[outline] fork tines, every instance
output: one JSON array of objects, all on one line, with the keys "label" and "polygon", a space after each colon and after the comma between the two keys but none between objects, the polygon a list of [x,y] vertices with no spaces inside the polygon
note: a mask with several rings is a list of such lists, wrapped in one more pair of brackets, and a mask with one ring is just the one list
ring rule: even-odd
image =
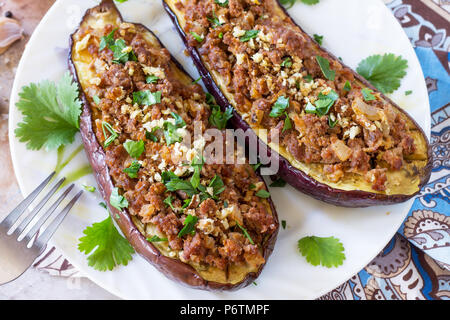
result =
[{"label": "fork tines", "polygon": [[[55,175],[54,171],[0,223],[0,231],[14,236],[20,241],[24,240],[26,244],[31,241],[59,205],[67,196],[74,186],[73,184],[66,188],[58,198],[37,221],[33,222],[33,220],[47,203],[53,195],[57,192],[64,182],[65,178],[60,179],[33,209],[30,213],[26,214],[24,218],[17,227],[12,230],[11,229],[24,214],[26,210],[47,185]],[[83,191],[79,191],[72,199],[61,211],[45,229],[45,230],[36,240],[33,246],[44,247],[75,203],[79,198]],[[29,225],[31,227],[29,231],[24,232]],[[22,239],[19,238],[22,234]]]}]

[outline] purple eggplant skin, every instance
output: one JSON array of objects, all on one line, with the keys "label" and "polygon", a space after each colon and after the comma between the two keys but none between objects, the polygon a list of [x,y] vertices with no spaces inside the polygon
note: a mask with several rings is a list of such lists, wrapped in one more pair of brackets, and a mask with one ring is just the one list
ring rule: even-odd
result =
[{"label": "purple eggplant skin", "polygon": [[[70,50],[68,60],[69,69],[80,88],[80,99],[83,105],[82,113],[80,117],[80,130],[87,157],[92,167],[99,191],[106,202],[111,216],[115,221],[135,251],[162,273],[170,279],[183,285],[192,288],[210,291],[234,291],[252,284],[262,271],[265,264],[261,265],[257,272],[248,273],[243,280],[235,284],[214,282],[203,279],[192,266],[175,259],[164,256],[159,251],[138,229],[127,209],[119,210],[110,205],[109,199],[114,186],[110,176],[107,164],[105,151],[96,138],[92,123],[92,114],[88,100],[81,86],[75,65],[72,59],[73,36],[78,30],[70,36]],[[275,207],[272,201],[269,197],[268,200],[277,228],[265,242],[263,250],[263,257],[267,261],[274,248],[279,228],[279,222]],[[103,0],[98,6],[90,9],[85,13],[80,26],[92,12],[99,10],[103,12],[112,11],[123,21],[121,14],[112,0]],[[149,32],[157,39],[153,33],[141,24],[134,24],[144,32]],[[179,63],[172,57],[174,64],[183,72],[187,74]],[[165,47],[160,42],[161,48]],[[262,182],[264,180],[259,176]]]},{"label": "purple eggplant skin", "polygon": [[[233,109],[233,116],[229,121],[234,128],[240,128],[245,131],[249,130],[250,132],[248,141],[258,141],[258,144],[245,143],[250,152],[257,152],[260,150],[266,150],[267,157],[272,157],[272,161],[278,161],[279,165],[279,171],[277,175],[301,192],[321,201],[337,206],[353,208],[396,204],[407,201],[419,193],[421,188],[427,184],[431,176],[432,164],[432,152],[425,134],[418,124],[409,115],[390,99],[380,92],[381,97],[409,118],[414,125],[420,132],[426,141],[428,162],[423,169],[417,193],[407,195],[403,194],[397,194],[389,195],[358,190],[343,190],[334,188],[318,181],[304,172],[295,167],[285,158],[277,152],[268,147],[253,131],[248,123]],[[175,26],[193,61],[193,62],[202,78],[204,85],[213,96],[223,112],[231,105],[221,90],[212,77],[202,59],[196,47],[190,46],[182,27],[179,22],[178,18],[165,0],[162,0],[165,9]],[[355,72],[349,67],[341,62],[343,66],[352,70],[353,76],[369,88],[377,92],[379,91],[364,78]],[[287,17],[306,35],[307,33],[293,21],[285,9],[278,0],[272,0],[277,2]],[[320,48],[333,58],[337,60],[336,56],[331,53],[321,46]],[[318,45],[318,44],[311,36],[310,38]]]}]

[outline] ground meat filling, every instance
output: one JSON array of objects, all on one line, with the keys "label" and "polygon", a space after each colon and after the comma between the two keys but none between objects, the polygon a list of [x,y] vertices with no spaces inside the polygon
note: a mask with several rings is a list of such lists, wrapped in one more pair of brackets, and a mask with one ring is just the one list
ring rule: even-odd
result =
[{"label": "ground meat filling", "polygon": [[[201,161],[200,156],[208,143],[202,135],[193,137],[194,121],[198,122],[203,132],[211,126],[208,120],[211,113],[201,86],[193,83],[187,85],[175,76],[170,56],[167,50],[153,47],[138,33],[134,25],[123,23],[118,27],[107,24],[103,30],[83,29],[77,34],[78,40],[87,39],[86,49],[93,58],[90,69],[95,75],[86,91],[93,111],[95,133],[100,143],[105,146],[107,164],[115,186],[127,201],[130,214],[139,218],[142,223],[156,227],[158,240],[151,241],[167,242],[173,256],[185,262],[226,270],[230,264],[247,264],[258,266],[264,263],[263,252],[264,241],[278,228],[268,201],[256,195],[259,190],[266,190],[266,186],[248,163],[234,165],[228,164],[208,164]],[[130,150],[129,143],[142,143],[143,149],[137,153]],[[124,47],[117,52],[117,40],[124,40]],[[192,179],[197,173],[198,187],[193,187]],[[193,144],[184,143],[189,136]],[[193,188],[182,188],[187,185]]]},{"label": "ground meat filling", "polygon": [[[275,1],[263,0],[186,0],[177,3],[176,7],[184,12],[186,23],[184,28],[189,44],[196,47],[211,69],[218,72],[236,103],[236,107],[245,120],[253,127],[275,130],[279,137],[280,144],[300,162],[324,164],[324,172],[330,181],[338,182],[348,173],[354,173],[365,177],[375,191],[386,190],[386,170],[401,170],[407,157],[415,152],[414,140],[403,119],[376,92],[372,92],[374,99],[368,99],[361,94],[366,87],[354,77],[351,71],[324,52],[298,29],[290,19],[283,19],[273,12]],[[322,98],[335,96],[332,106],[323,114],[310,110]],[[334,81],[327,79],[316,57],[326,58],[335,74]],[[279,97],[289,98],[288,107],[276,116],[270,114]],[[291,124],[289,129],[284,126],[287,121]]]}]

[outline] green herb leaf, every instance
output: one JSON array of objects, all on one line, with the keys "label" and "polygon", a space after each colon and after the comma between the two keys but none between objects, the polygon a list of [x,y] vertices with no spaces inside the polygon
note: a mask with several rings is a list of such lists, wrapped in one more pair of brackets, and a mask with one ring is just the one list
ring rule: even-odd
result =
[{"label": "green herb leaf", "polygon": [[273,181],[270,185],[270,187],[283,187],[287,184],[286,183],[282,178],[278,178],[277,180]]},{"label": "green herb leaf", "polygon": [[242,42],[246,42],[252,39],[256,38],[259,32],[259,30],[247,30],[244,35],[240,37],[240,41]]},{"label": "green herb leaf", "polygon": [[124,64],[129,61],[137,61],[137,59],[133,51],[128,49],[127,45],[123,39],[116,39],[114,45],[108,46],[112,51],[113,53],[113,58],[115,58],[111,61],[114,63],[120,64]]},{"label": "green herb leaf", "polygon": [[191,83],[196,84],[202,79],[202,78],[201,76],[199,77]]},{"label": "green herb leaf", "polygon": [[321,116],[328,114],[331,108],[338,99],[339,97],[337,93],[333,90],[331,90],[326,96],[322,93],[319,94],[317,99],[314,105],[309,102],[307,104],[305,108],[305,112],[308,113],[315,114],[320,117]]},{"label": "green herb leaf", "polygon": [[254,171],[255,171],[263,164],[261,163],[255,163],[257,164],[253,164],[251,165]]},{"label": "green herb leaf", "polygon": [[188,234],[195,234],[195,225],[197,222],[199,217],[193,216],[189,214],[185,219],[183,223],[184,226],[183,229],[179,232],[178,237],[180,238]]},{"label": "green herb leaf", "polygon": [[[103,121],[102,123],[102,127],[104,138],[105,138],[104,145],[105,148],[109,146],[118,136],[118,134],[111,125],[107,122]],[[106,132],[107,130],[109,133],[109,137],[106,136],[108,136]]]},{"label": "green herb leaf", "polygon": [[99,205],[105,209],[107,209],[107,206],[105,202],[100,202]]},{"label": "green herb leaf", "polygon": [[328,118],[328,123],[330,128],[334,128],[338,122],[338,120],[336,117],[334,121],[330,118],[332,117],[330,115]]},{"label": "green herb leaf", "polygon": [[212,13],[212,18],[207,17],[208,21],[212,23],[212,27],[213,29],[217,27],[220,27],[222,24],[219,20],[213,8]]},{"label": "green herb leaf", "polygon": [[347,80],[343,88],[343,90],[348,92],[351,91],[352,87],[350,81]]},{"label": "green herb leaf", "polygon": [[321,36],[317,34],[314,34],[313,36],[316,42],[321,46],[322,46],[323,42],[323,40],[324,36]]},{"label": "green herb leaf", "polygon": [[168,206],[170,206],[172,210],[176,210],[175,209],[172,204],[172,202],[174,199],[173,197],[169,195],[168,197],[164,199],[163,203],[167,205]]},{"label": "green herb leaf", "polygon": [[407,90],[409,91],[405,91],[405,96],[411,95],[413,92],[412,90]]},{"label": "green herb leaf", "polygon": [[182,141],[182,136],[177,131],[178,127],[170,122],[167,121],[163,123],[164,135],[166,142],[166,144],[169,145]]},{"label": "green herb leaf", "polygon": [[308,82],[312,82],[313,81],[313,77],[310,75],[306,75],[303,79]]},{"label": "green herb leaf", "polygon": [[267,191],[263,189],[258,190],[255,194],[257,196],[261,198],[264,198],[265,199],[270,197],[270,193]]},{"label": "green herb leaf", "polygon": [[123,196],[119,194],[119,191],[117,187],[116,187],[111,191],[110,202],[111,206],[112,206],[116,208],[121,211],[123,208],[127,208],[129,204],[128,203],[127,199]]},{"label": "green herb leaf", "polygon": [[84,185],[83,186],[83,187],[86,191],[91,192],[92,192],[92,193],[96,191],[96,188],[94,186]]},{"label": "green herb leaf", "polygon": [[273,106],[271,111],[269,115],[271,117],[275,117],[273,118],[279,117],[282,115],[289,106],[289,98],[287,98],[284,96],[279,96],[277,100]]},{"label": "green herb leaf", "polygon": [[214,0],[216,4],[217,4],[222,7],[227,7],[229,2],[229,0]]},{"label": "green herb leaf", "polygon": [[179,191],[177,190],[183,191],[190,197],[191,197],[198,192],[197,191],[192,185],[189,181],[183,180],[178,177],[174,178],[173,178],[166,183],[165,184],[166,187],[168,191]]},{"label": "green herb leaf", "polygon": [[145,239],[150,242],[166,242],[169,240],[166,238],[162,238],[158,237],[160,236],[154,235],[150,238]]},{"label": "green herb leaf", "polygon": [[396,56],[392,54],[378,55],[373,55],[360,62],[357,68],[357,72],[366,79],[374,86],[383,93],[392,93],[400,87],[400,81],[406,74],[406,70],[408,66],[408,61],[403,59],[401,56]]},{"label": "green herb leaf", "polygon": [[286,229],[286,220],[282,220],[281,222],[283,230],[284,229]]},{"label": "green herb leaf", "polygon": [[135,252],[133,248],[127,240],[119,234],[114,225],[110,216],[103,221],[98,223],[95,223],[91,226],[86,228],[83,232],[85,236],[79,239],[78,250],[86,255],[90,254],[87,259],[88,261],[88,265],[99,271],[112,270],[117,265],[127,265],[132,258],[132,254]]},{"label": "green herb leaf", "polygon": [[145,150],[145,148],[144,141],[140,140],[140,141],[127,140],[123,145],[126,150],[131,157],[138,159],[140,156]]},{"label": "green herb leaf", "polygon": [[61,146],[73,143],[75,135],[79,129],[79,117],[81,113],[81,103],[79,99],[78,87],[68,71],[57,84],[46,80],[36,84],[32,83],[27,86],[23,86],[19,95],[19,100],[16,105],[23,115],[23,122],[18,123],[18,127],[14,131],[16,136],[20,142],[26,142],[27,149],[34,150],[38,150],[43,147],[47,150],[56,149]]},{"label": "green herb leaf", "polygon": [[253,246],[254,244],[254,242],[248,233],[248,231],[242,226],[241,226],[237,220],[235,220],[236,224],[243,232],[245,236],[249,241]]},{"label": "green herb leaf", "polygon": [[147,137],[145,138],[154,142],[158,142],[159,139],[158,138],[155,134],[155,132],[159,129],[161,128],[158,127],[154,127],[151,132],[146,131],[145,136]]},{"label": "green herb leaf", "polygon": [[292,65],[292,59],[290,57],[286,57],[282,62],[280,66],[283,67],[285,67],[290,68]]},{"label": "green herb leaf", "polygon": [[335,71],[330,69],[330,61],[325,58],[321,56],[318,55],[317,54],[316,59],[320,67],[322,72],[326,79],[333,81],[335,80],[335,76],[336,72]]},{"label": "green herb leaf", "polygon": [[309,5],[313,5],[318,4],[320,0],[301,0],[302,3]]},{"label": "green herb leaf", "polygon": [[146,78],[146,83],[149,84],[154,83],[158,83],[156,82],[160,79],[157,76],[153,75],[148,75]]},{"label": "green herb leaf", "polygon": [[213,179],[211,181],[209,185],[210,188],[213,188],[213,198],[217,198],[217,196],[225,190],[225,187],[222,179],[217,175],[215,175]]},{"label": "green herb leaf", "polygon": [[372,90],[368,88],[363,88],[361,91],[361,92],[363,95],[365,101],[372,101],[376,100],[376,98],[373,94],[373,90]]},{"label": "green herb leaf", "polygon": [[284,125],[282,131],[283,132],[292,128],[292,124],[290,119],[287,113],[285,112],[284,111],[285,116]]},{"label": "green herb leaf", "polygon": [[213,105],[212,108],[211,114],[209,118],[209,123],[213,126],[221,130],[225,129],[227,124],[228,120],[233,117],[233,109],[231,106],[226,109],[225,112],[221,112],[220,107],[216,105]]},{"label": "green herb leaf", "polygon": [[172,112],[171,113],[172,116],[175,120],[175,125],[177,128],[181,128],[186,126],[186,124],[182,117],[177,114],[178,113]]},{"label": "green herb leaf", "polygon": [[115,31],[118,29],[114,29],[106,36],[101,37],[100,48],[99,46],[99,51],[101,51],[108,47],[108,48],[113,46],[115,43],[114,37]]},{"label": "green herb leaf", "polygon": [[94,95],[93,98],[94,103],[97,105],[99,105],[101,101],[101,99],[96,95]]},{"label": "green herb leaf", "polygon": [[137,103],[139,105],[148,105],[148,106],[156,104],[161,103],[161,91],[151,92],[149,90],[145,90],[143,91],[133,92],[133,104]]},{"label": "green herb leaf", "polygon": [[133,160],[131,164],[128,168],[123,169],[123,172],[127,173],[130,178],[137,178],[138,176],[138,172],[141,167],[141,165],[138,160]]},{"label": "green herb leaf", "polygon": [[306,236],[298,241],[298,247],[302,255],[306,257],[307,262],[315,266],[320,264],[328,268],[335,267],[342,265],[345,259],[344,248],[341,242],[337,239],[333,237],[326,237]]},{"label": "green herb leaf", "polygon": [[190,180],[191,185],[195,188],[199,188],[198,187],[200,183],[200,175],[204,162],[203,158],[197,157],[195,157],[192,162],[191,166],[194,168],[194,172]]},{"label": "green herb leaf", "polygon": [[191,31],[190,33],[194,38],[196,40],[200,43],[203,41],[203,37],[199,35],[195,32]]}]

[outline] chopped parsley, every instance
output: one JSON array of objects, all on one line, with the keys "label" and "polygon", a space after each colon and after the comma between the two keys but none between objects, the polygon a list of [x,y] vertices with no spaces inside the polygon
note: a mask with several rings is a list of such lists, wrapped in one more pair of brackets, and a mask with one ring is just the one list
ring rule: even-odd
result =
[{"label": "chopped parsley", "polygon": [[184,120],[177,114],[173,112],[171,114],[172,116],[175,120],[175,124],[171,123],[173,122],[166,121],[163,123],[164,135],[166,142],[167,145],[169,145],[182,141],[183,137],[178,131],[178,129],[180,129],[186,126],[186,124]]},{"label": "chopped parsley", "polygon": [[128,203],[127,199],[123,196],[119,194],[119,191],[117,187],[116,187],[111,191],[110,202],[111,206],[112,206],[116,208],[120,211],[121,210],[128,207]]},{"label": "chopped parsley", "polygon": [[83,232],[85,236],[79,239],[78,250],[86,255],[91,254],[87,257],[88,265],[99,271],[113,270],[116,265],[127,265],[135,251],[128,241],[123,237],[119,233],[115,227],[110,216],[109,216],[101,222],[92,224],[92,226],[87,227]]},{"label": "chopped parsley", "polygon": [[367,80],[375,87],[383,93],[392,93],[400,87],[400,81],[406,74],[406,70],[408,66],[408,61],[391,53],[390,54],[378,55],[374,55],[367,58],[360,62],[356,70],[362,76]]},{"label": "chopped parsley", "polygon": [[155,134],[155,132],[159,129],[161,128],[158,127],[154,127],[156,128],[153,128],[151,132],[146,131],[145,135],[146,139],[150,140],[154,142],[158,142],[159,139],[158,138]]},{"label": "chopped parsley", "polygon": [[180,238],[184,236],[184,235],[191,234],[191,235],[195,234],[195,225],[198,221],[198,217],[188,214],[183,223],[184,227],[183,228],[178,234],[178,238]]},{"label": "chopped parsley", "polygon": [[312,75],[308,75],[310,74],[306,75],[303,79],[308,82],[312,82],[313,80],[313,79]]},{"label": "chopped parsley", "polygon": [[157,76],[153,75],[148,75],[146,78],[146,82],[147,84],[158,83],[156,82],[160,79]]},{"label": "chopped parsley", "polygon": [[335,76],[336,72],[334,70],[330,69],[330,64],[329,60],[321,56],[317,55],[316,58],[316,60],[318,63],[322,72],[326,79],[333,81],[335,80]]},{"label": "chopped parsley", "polygon": [[284,125],[282,131],[283,132],[292,128],[292,124],[288,114],[286,113],[288,112],[284,112],[285,116]]},{"label": "chopped parsley", "polygon": [[145,148],[144,141],[140,140],[139,141],[127,140],[123,145],[125,149],[131,157],[138,159],[141,155],[145,150]]},{"label": "chopped parsley", "polygon": [[282,62],[280,66],[283,67],[290,68],[292,65],[292,59],[290,57],[286,57]]},{"label": "chopped parsley", "polygon": [[305,108],[305,112],[308,113],[315,114],[320,117],[321,116],[328,114],[329,111],[336,101],[337,101],[339,97],[337,93],[333,90],[332,90],[326,95],[325,96],[322,92],[318,95],[318,99],[315,101],[315,105],[311,104],[313,103],[308,102]]},{"label": "chopped parsley", "polygon": [[100,104],[101,100],[97,95],[94,95],[92,98],[95,104],[98,105]]},{"label": "chopped parsley", "polygon": [[211,108],[212,108],[210,117],[209,118],[209,123],[220,130],[222,130],[226,128],[227,123],[229,119],[233,117],[233,109],[230,105],[224,112],[221,111],[219,106],[217,105],[212,105]]},{"label": "chopped parsley", "polygon": [[195,168],[194,169],[194,172],[190,180],[191,185],[195,188],[199,188],[198,187],[200,183],[200,174],[204,163],[204,159],[203,158],[199,159],[199,157],[195,157],[192,162],[191,167]]},{"label": "chopped parsley", "polygon": [[372,90],[368,88],[363,88],[361,91],[361,92],[363,96],[365,101],[372,101],[376,100],[376,98],[373,94],[373,90]]},{"label": "chopped parsley", "polygon": [[255,194],[257,196],[261,198],[262,198],[266,199],[270,197],[270,193],[267,191],[263,189],[258,190]]},{"label": "chopped parsley", "polygon": [[163,203],[167,205],[165,206],[170,206],[171,209],[175,211],[175,207],[174,209],[172,202],[174,199],[173,197],[169,195],[168,197],[164,199]]},{"label": "chopped parsley", "polygon": [[58,83],[51,82],[47,80],[37,83],[39,84],[32,83],[27,86],[23,86],[19,95],[19,100],[16,105],[23,115],[23,120],[18,125],[14,132],[20,142],[26,142],[26,148],[32,150],[38,150],[43,147],[47,150],[57,149],[58,147],[72,143],[79,128],[79,117],[81,113],[81,103],[79,99],[78,85],[72,81],[73,79],[69,72],[66,72]]},{"label": "chopped parsley", "polygon": [[352,87],[350,81],[347,80],[343,88],[343,90],[348,92],[351,91]]},{"label": "chopped parsley", "polygon": [[283,187],[287,184],[286,183],[282,178],[278,178],[277,180],[273,181],[270,185],[270,187]]},{"label": "chopped parsley", "polygon": [[247,30],[244,35],[240,37],[240,41],[242,42],[246,42],[252,39],[256,38],[259,32],[259,30]]},{"label": "chopped parsley", "polygon": [[150,106],[156,104],[161,103],[161,91],[151,92],[148,90],[143,90],[145,91],[141,91],[133,92],[133,104],[144,105]]},{"label": "chopped parsley", "polygon": [[282,220],[281,223],[283,229],[286,229],[286,220]]},{"label": "chopped parsley", "polygon": [[338,122],[338,120],[335,116],[335,118],[333,121],[331,116],[330,115],[328,118],[328,123],[330,128],[334,128]]},{"label": "chopped parsley", "polygon": [[337,239],[333,237],[326,237],[306,236],[298,241],[298,248],[302,255],[306,257],[307,262],[315,266],[319,265],[319,264],[328,268],[335,267],[342,265],[345,259],[344,248],[341,242]]},{"label": "chopped parsley", "polygon": [[141,167],[141,165],[138,160],[133,160],[131,164],[128,168],[123,169],[123,172],[127,173],[127,175],[131,178],[137,178],[138,176],[138,172]]},{"label": "chopped parsley", "polygon": [[115,31],[118,29],[114,29],[106,36],[101,37],[101,43],[100,41],[99,51],[103,51],[104,49],[108,47],[112,47],[115,43],[114,37]]},{"label": "chopped parsley", "polygon": [[412,90],[407,90],[409,91],[405,91],[405,96],[411,95],[413,92]]},{"label": "chopped parsley", "polygon": [[137,61],[137,58],[133,51],[131,47],[126,45],[125,40],[121,39],[116,39],[114,43],[110,42],[106,45],[113,53],[113,58],[112,62],[118,64],[124,64],[129,61]]},{"label": "chopped parsley", "polygon": [[214,0],[215,3],[222,7],[227,7],[229,2],[229,0]]},{"label": "chopped parsley", "polygon": [[219,20],[213,8],[212,13],[212,18],[207,17],[208,20],[211,24],[212,22],[212,27],[213,29],[217,27],[220,27],[222,24]]},{"label": "chopped parsley", "polygon": [[314,34],[313,36],[316,42],[321,46],[322,46],[323,42],[323,38],[325,37],[317,34]]},{"label": "chopped parsley", "polygon": [[273,106],[271,111],[269,115],[271,117],[276,118],[281,116],[289,106],[289,98],[287,98],[284,96],[279,96],[277,100]]}]

